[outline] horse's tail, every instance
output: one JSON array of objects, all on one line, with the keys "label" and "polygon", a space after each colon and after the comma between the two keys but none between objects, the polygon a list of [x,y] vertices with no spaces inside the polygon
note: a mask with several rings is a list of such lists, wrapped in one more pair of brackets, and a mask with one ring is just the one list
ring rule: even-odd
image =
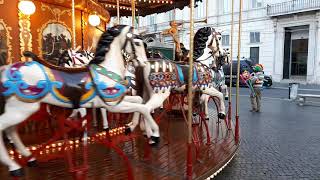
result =
[{"label": "horse's tail", "polygon": [[135,77],[136,89],[137,95],[143,97],[144,85],[145,81],[144,76],[144,71],[143,67],[138,66],[138,67],[135,68]]},{"label": "horse's tail", "polygon": [[38,56],[32,52],[30,51],[24,51],[23,54],[23,56],[30,58],[33,58],[31,59],[38,61],[36,60],[40,60]]}]

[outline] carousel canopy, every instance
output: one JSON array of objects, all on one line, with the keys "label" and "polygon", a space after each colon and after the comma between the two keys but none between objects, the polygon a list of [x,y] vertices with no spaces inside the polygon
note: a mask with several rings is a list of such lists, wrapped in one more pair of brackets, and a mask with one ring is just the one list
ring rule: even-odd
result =
[{"label": "carousel canopy", "polygon": [[[176,8],[182,9],[190,4],[190,0],[135,0],[136,15],[143,16],[150,15],[150,14],[166,12]],[[119,0],[120,10],[120,16],[131,16],[131,10],[132,12],[131,5],[131,0]],[[104,4],[106,8],[109,12],[111,16],[116,16],[117,14],[117,0],[100,0],[97,2]],[[199,1],[203,1],[201,0],[195,0],[196,2]]]}]

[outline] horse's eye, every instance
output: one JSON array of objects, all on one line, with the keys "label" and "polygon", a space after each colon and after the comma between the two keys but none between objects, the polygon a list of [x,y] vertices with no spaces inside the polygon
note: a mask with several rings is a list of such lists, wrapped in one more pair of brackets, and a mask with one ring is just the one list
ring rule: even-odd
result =
[{"label": "horse's eye", "polygon": [[133,43],[137,46],[140,46],[139,42],[135,42]]},{"label": "horse's eye", "polygon": [[80,55],[80,57],[83,57],[83,55]]}]

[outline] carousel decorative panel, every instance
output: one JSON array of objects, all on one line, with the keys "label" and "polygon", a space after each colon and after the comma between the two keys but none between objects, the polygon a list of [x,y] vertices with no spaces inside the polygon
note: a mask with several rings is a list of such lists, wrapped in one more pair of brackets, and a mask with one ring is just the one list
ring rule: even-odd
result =
[{"label": "carousel decorative panel", "polygon": [[12,38],[10,35],[11,27],[8,27],[1,18],[0,20],[0,65],[5,65],[3,64],[11,63],[11,52],[12,48],[11,46],[11,42],[10,42]]},{"label": "carousel decorative panel", "polygon": [[50,22],[45,25],[42,29],[41,34],[40,32],[41,37],[38,39],[41,39],[41,53],[43,58],[52,62],[52,63],[56,63],[61,56],[63,52],[71,47],[72,42],[71,33],[67,26],[61,23],[57,22]]}]

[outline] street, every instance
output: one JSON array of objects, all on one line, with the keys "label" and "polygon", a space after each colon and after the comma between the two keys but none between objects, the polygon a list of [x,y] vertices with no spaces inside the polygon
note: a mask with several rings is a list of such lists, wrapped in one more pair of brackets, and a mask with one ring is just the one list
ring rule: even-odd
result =
[{"label": "street", "polygon": [[[308,179],[320,180],[320,159],[319,155],[320,147],[320,105],[320,100],[312,102],[305,106],[299,106],[294,102],[288,100],[288,89],[284,88],[277,88],[265,89],[263,93],[261,113],[253,113],[249,112],[250,108],[249,96],[249,88],[240,88],[240,104],[241,144],[238,153],[230,163],[215,179],[222,180],[234,180],[241,179],[245,180],[250,179],[254,180],[269,179],[286,179]],[[298,93],[307,93],[320,94],[320,88],[312,88],[302,91]],[[235,96],[233,96],[233,105],[235,105]],[[233,95],[236,90],[233,87]]]}]

